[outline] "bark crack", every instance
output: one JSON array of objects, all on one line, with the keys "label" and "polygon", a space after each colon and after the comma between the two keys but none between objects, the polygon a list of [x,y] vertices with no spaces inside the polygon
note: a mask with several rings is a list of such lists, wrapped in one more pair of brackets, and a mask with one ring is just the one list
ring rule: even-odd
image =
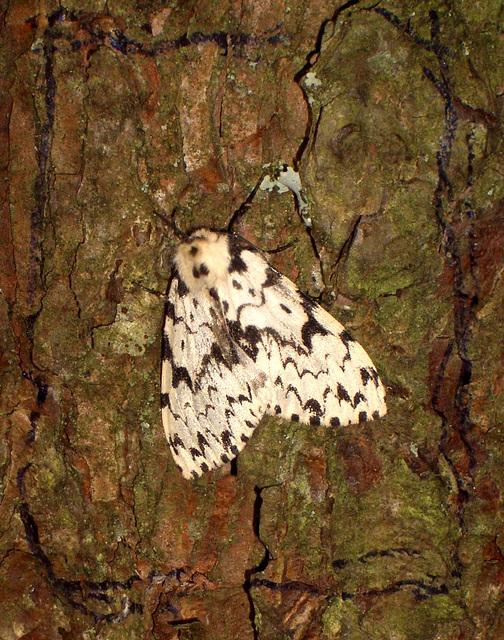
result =
[{"label": "bark crack", "polygon": [[[430,25],[430,39],[420,38],[409,23],[405,23],[384,7],[376,7],[375,12],[383,17],[415,44],[434,55],[438,69],[436,73],[426,65],[423,69],[424,75],[436,89],[444,104],[444,130],[440,138],[436,156],[438,177],[437,185],[433,195],[433,209],[442,237],[446,269],[450,273],[453,293],[453,336],[449,338],[446,347],[438,364],[431,392],[431,404],[434,411],[441,419],[441,436],[439,442],[439,454],[449,471],[451,489],[456,491],[456,505],[455,516],[461,531],[465,531],[465,509],[470,499],[476,465],[476,451],[469,435],[473,427],[468,389],[472,379],[472,365],[468,347],[475,318],[475,309],[478,303],[479,286],[476,274],[475,214],[468,194],[474,180],[472,134],[466,135],[467,155],[467,178],[464,196],[461,203],[455,199],[453,185],[450,178],[450,165],[459,123],[459,116],[472,121],[484,122],[488,126],[494,126],[493,115],[473,110],[457,97],[452,86],[449,61],[455,56],[452,50],[441,41],[441,25],[438,13],[433,9],[429,10]],[[444,384],[449,385],[449,367],[455,357],[460,362],[457,382],[454,389],[450,416],[440,400],[445,396]],[[451,576],[459,582],[462,574],[462,564],[457,547],[452,556],[454,567]],[[460,452],[457,447],[463,451],[467,464],[465,470],[460,461]],[[459,444],[453,442],[454,436]]]},{"label": "bark crack", "polygon": [[264,490],[279,485],[271,485],[260,487],[256,485],[254,488],[255,496],[252,525],[254,535],[264,549],[264,554],[262,559],[256,566],[245,571],[243,588],[246,594],[249,604],[249,617],[252,627],[254,640],[259,640],[260,636],[256,618],[256,610],[254,600],[250,589],[255,585],[255,580],[252,576],[265,571],[269,564],[271,557],[271,553],[268,547],[261,537],[260,532],[261,511],[263,504],[263,500],[262,493]]},{"label": "bark crack", "polygon": [[[43,568],[42,574],[53,592],[63,601],[79,612],[92,617],[95,622],[102,621],[110,623],[116,623],[135,613],[141,614],[143,610],[143,605],[133,600],[124,592],[131,590],[134,582],[142,579],[137,575],[132,575],[126,581],[108,580],[101,581],[79,580],[68,580],[57,576],[50,561],[41,544],[37,522],[31,512],[28,503],[24,500],[19,506],[19,514],[24,527],[25,538],[31,553]],[[24,484],[24,474],[30,466],[28,464],[18,475],[18,482],[21,494],[25,495]],[[106,607],[116,609],[112,612],[105,613],[98,610],[93,602],[104,602]],[[117,595],[119,591],[119,603]]]}]

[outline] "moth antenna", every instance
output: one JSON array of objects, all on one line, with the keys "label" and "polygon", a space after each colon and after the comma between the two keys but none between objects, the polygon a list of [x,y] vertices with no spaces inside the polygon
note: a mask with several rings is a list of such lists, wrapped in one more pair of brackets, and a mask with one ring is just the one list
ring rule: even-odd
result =
[{"label": "moth antenna", "polygon": [[159,298],[165,299],[166,297],[166,292],[162,292],[158,291],[155,289],[142,284],[141,282],[137,281],[132,281],[132,284],[136,287]]},{"label": "moth antenna", "polygon": [[177,225],[175,221],[175,216],[178,208],[176,205],[172,210],[169,219],[163,214],[156,210],[152,211],[156,216],[161,219],[164,224],[171,229],[176,237],[180,239],[184,239],[187,238],[188,234],[182,231]]},{"label": "moth antenna", "polygon": [[242,220],[248,212],[252,204],[254,198],[257,192],[267,173],[267,169],[264,169],[259,179],[245,200],[232,215],[229,221],[227,228],[227,233],[235,233],[234,228],[235,226],[240,224]]},{"label": "moth antenna", "polygon": [[269,255],[273,255],[281,252],[290,248],[294,246],[299,242],[299,238],[295,238],[295,239],[281,246],[274,249],[266,250],[263,251]]}]

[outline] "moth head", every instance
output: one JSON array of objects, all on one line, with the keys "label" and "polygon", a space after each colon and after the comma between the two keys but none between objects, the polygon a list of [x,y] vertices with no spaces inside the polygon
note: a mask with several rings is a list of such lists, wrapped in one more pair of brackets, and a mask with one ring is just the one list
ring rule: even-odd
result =
[{"label": "moth head", "polygon": [[174,261],[180,276],[190,291],[195,291],[214,287],[218,281],[226,276],[230,260],[229,249],[227,235],[205,229],[201,229],[194,232],[186,239],[181,242],[176,251]]}]

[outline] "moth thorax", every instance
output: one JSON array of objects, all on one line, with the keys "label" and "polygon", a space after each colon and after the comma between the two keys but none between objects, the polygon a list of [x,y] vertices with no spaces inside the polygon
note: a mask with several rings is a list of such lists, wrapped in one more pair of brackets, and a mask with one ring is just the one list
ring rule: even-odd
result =
[{"label": "moth thorax", "polygon": [[175,257],[175,264],[182,279],[191,291],[195,291],[215,287],[219,281],[226,277],[230,261],[228,242],[226,235],[206,230],[195,231],[186,241],[179,245]]}]

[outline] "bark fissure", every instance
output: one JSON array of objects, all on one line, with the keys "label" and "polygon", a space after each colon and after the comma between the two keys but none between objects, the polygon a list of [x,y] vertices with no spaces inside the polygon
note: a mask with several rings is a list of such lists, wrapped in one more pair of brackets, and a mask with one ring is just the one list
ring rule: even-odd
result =
[{"label": "bark fissure", "polygon": [[272,486],[261,487],[254,486],[255,498],[253,512],[252,529],[255,537],[260,543],[264,549],[264,554],[262,559],[256,566],[245,571],[243,588],[246,594],[249,604],[250,610],[249,617],[252,628],[254,640],[259,640],[260,636],[256,621],[256,608],[251,590],[254,580],[253,576],[266,570],[269,564],[271,557],[270,551],[265,543],[262,539],[260,533],[261,511],[263,504],[262,492]]}]

